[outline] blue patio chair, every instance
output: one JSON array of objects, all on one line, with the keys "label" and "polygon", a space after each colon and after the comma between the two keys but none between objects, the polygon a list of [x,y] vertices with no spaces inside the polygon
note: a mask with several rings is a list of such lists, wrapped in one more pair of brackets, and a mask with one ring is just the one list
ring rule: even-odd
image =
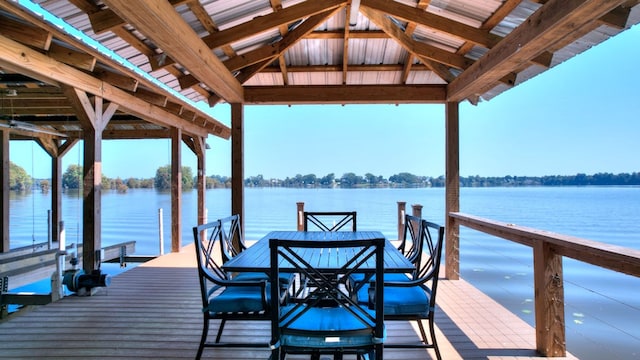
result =
[{"label": "blue patio chair", "polygon": [[303,213],[304,225],[304,231],[310,231],[314,230],[319,231],[356,231],[357,227],[356,216],[357,215],[356,211],[342,212],[306,212]]},{"label": "blue patio chair", "polygon": [[[397,248],[404,256],[416,266],[414,273],[409,274],[393,273],[385,273],[384,276],[385,281],[404,281],[413,278],[417,270],[417,266],[416,262],[419,261],[422,251],[421,251],[424,241],[424,234],[422,226],[422,219],[413,215],[405,214],[404,219],[404,236]],[[359,283],[363,282],[366,274],[356,273],[350,276],[348,285],[352,292],[353,290],[361,287]]]},{"label": "blue patio chair", "polygon": [[[416,321],[420,330],[421,339],[419,343],[385,344],[387,348],[433,348],[438,360],[442,359],[435,336],[434,312],[436,305],[436,293],[440,268],[444,235],[444,227],[421,219],[418,231],[419,240],[415,244],[422,244],[416,250],[423,250],[416,252],[414,261],[417,267],[415,272],[410,278],[404,275],[392,278],[386,275],[384,282],[384,318],[389,321],[402,320]],[[363,286],[357,290],[357,301],[371,306],[379,301],[376,294],[370,286]],[[423,319],[428,321],[431,340],[428,339],[423,325]]]},{"label": "blue patio chair", "polygon": [[[205,347],[269,347],[267,340],[263,343],[251,342],[220,342],[222,334],[226,321],[233,320],[247,321],[252,320],[267,321],[271,319],[270,310],[270,288],[268,280],[259,280],[247,281],[231,279],[229,275],[219,266],[220,256],[216,248],[221,238],[221,223],[220,220],[193,227],[193,231],[198,269],[199,280],[202,300],[203,328],[196,359],[200,359]],[[207,341],[211,319],[219,319],[220,323],[214,343]]]},{"label": "blue patio chair", "polygon": [[[271,278],[276,280],[281,269],[299,272],[309,279],[309,288],[295,301],[283,306],[278,301],[272,301],[272,360],[284,359],[287,354],[310,354],[316,358],[323,354],[332,354],[339,359],[344,354],[357,354],[358,358],[382,359],[383,344],[385,336],[382,302],[378,302],[371,308],[352,299],[345,288],[345,282],[349,275],[355,271],[362,272],[381,280],[384,269],[384,252],[385,238],[364,240],[331,240],[303,241],[270,239]],[[320,252],[324,254],[337,254],[321,267],[316,262]],[[383,298],[384,294],[383,281],[375,280],[376,298]],[[272,287],[272,297],[276,295]]]}]

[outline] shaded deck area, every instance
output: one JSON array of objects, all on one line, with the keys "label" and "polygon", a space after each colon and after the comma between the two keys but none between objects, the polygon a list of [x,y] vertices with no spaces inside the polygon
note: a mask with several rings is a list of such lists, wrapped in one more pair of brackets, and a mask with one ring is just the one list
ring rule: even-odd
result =
[{"label": "shaded deck area", "polygon": [[[0,359],[126,359],[137,358],[160,359],[193,359],[196,353],[202,324],[201,307],[193,247],[188,245],[181,252],[165,255],[114,277],[111,286],[90,297],[72,296],[12,318],[0,325]],[[439,342],[444,359],[540,359],[535,351],[535,332],[533,328],[463,280],[451,281],[443,279],[440,283],[436,316]],[[204,358],[215,359],[268,359],[268,349],[205,349]],[[269,339],[269,323],[228,323],[224,335]],[[423,359],[436,358],[430,350],[385,349],[385,359]],[[408,337],[417,338],[417,334],[409,322],[393,322],[388,324],[389,343]],[[553,359],[575,359],[570,357]],[[292,359],[305,358],[288,356]]]}]

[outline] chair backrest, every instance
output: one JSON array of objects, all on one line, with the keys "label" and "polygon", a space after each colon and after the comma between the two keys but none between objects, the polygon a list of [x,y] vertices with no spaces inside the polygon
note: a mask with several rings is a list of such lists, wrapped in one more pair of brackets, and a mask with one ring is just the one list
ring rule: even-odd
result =
[{"label": "chair backrest", "polygon": [[304,217],[304,231],[318,230],[321,231],[356,231],[357,227],[356,211],[342,212],[307,212],[305,211],[303,215]]},{"label": "chair backrest", "polygon": [[213,288],[218,286],[220,281],[229,280],[224,270],[220,267],[221,261],[220,247],[215,245],[221,240],[221,222],[218,220],[193,227],[193,231],[201,292],[203,304],[203,308],[206,308],[208,304],[208,298]]},{"label": "chair backrest", "polygon": [[431,293],[430,300],[432,310],[435,305],[438,280],[444,240],[444,227],[426,220],[422,220],[421,225],[423,237],[422,246],[422,251],[420,251],[416,261],[417,270],[414,276],[415,281],[422,284],[423,287]]},{"label": "chair backrest", "polygon": [[246,249],[241,227],[239,214],[236,214],[225,218],[219,219],[221,228],[220,234],[221,236],[220,243],[223,263],[225,263],[232,258],[241,252]]},{"label": "chair backrest", "polygon": [[[270,239],[271,282],[276,281],[280,271],[296,272],[309,279],[308,289],[294,301],[295,305],[285,307],[283,311],[273,311],[272,328],[274,332],[274,340],[278,340],[279,331],[290,326],[312,308],[339,307],[347,310],[346,314],[353,316],[353,322],[361,324],[370,331],[373,339],[384,339],[384,305],[382,301],[376,303],[374,309],[368,309],[367,304],[359,304],[349,293],[346,286],[349,275],[356,273],[366,273],[365,282],[374,281],[376,298],[382,299],[384,292],[384,254],[385,238],[362,240],[326,240],[310,241]],[[272,299],[277,299],[276,293],[278,286],[271,286]],[[280,307],[280,303],[272,301],[272,310]],[[325,336],[332,336],[329,330]]]},{"label": "chair backrest", "polygon": [[408,214],[405,214],[404,219],[404,236],[401,240],[398,250],[414,264],[422,248],[424,237],[422,223],[422,218]]}]

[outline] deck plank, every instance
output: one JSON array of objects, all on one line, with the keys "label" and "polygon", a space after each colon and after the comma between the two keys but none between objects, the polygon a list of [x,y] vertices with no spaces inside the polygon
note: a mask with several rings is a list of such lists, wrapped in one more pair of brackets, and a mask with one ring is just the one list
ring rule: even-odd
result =
[{"label": "deck plank", "polygon": [[[89,297],[69,296],[58,302],[38,307],[26,313],[11,317],[0,325],[0,359],[129,359],[133,358],[152,359],[193,359],[197,350],[202,323],[201,306],[193,246],[186,246],[181,252],[165,255],[114,277],[110,286]],[[463,280],[452,281],[442,280],[439,288],[436,318],[437,334],[444,359],[511,359],[518,360],[539,358],[535,351],[535,332],[533,328]],[[227,323],[224,335],[230,341],[239,336],[269,340],[269,322]],[[225,360],[244,359],[268,359],[268,349],[205,349],[204,358]],[[413,324],[403,321],[388,323],[388,342],[418,339]],[[436,358],[431,350],[385,349],[385,359],[403,360]],[[308,359],[303,356],[288,356],[287,359]],[[565,359],[576,359],[570,356]]]}]

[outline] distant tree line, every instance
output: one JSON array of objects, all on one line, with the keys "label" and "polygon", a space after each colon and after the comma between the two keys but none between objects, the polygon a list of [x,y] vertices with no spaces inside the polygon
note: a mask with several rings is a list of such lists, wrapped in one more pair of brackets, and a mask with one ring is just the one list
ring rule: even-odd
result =
[{"label": "distant tree line", "polygon": [[[272,178],[266,179],[262,175],[252,176],[244,180],[244,186],[249,187],[331,188],[368,188],[445,187],[445,176],[433,177],[421,176],[403,172],[391,176],[387,179],[367,172],[364,176],[349,172],[337,178],[333,172],[319,178],[316,174],[298,175],[281,179]],[[460,187],[509,187],[532,186],[602,186],[625,185],[640,185],[640,172],[615,174],[609,173],[599,173],[588,175],[582,173],[567,176],[557,175],[537,177],[527,176],[482,177],[478,176],[460,177]],[[171,186],[171,165],[159,167],[154,178],[109,178],[103,174],[101,184],[103,189],[124,192],[131,188],[154,188],[160,190],[169,190]],[[10,162],[9,184],[10,190],[22,191],[31,190],[33,186],[47,192],[50,186],[49,180],[45,179],[35,180],[20,166]],[[62,189],[82,189],[83,167],[78,165],[70,165],[62,176]],[[206,189],[231,188],[231,178],[226,176],[214,175],[206,177]],[[182,167],[182,190],[192,190],[197,180],[190,167]]]}]

